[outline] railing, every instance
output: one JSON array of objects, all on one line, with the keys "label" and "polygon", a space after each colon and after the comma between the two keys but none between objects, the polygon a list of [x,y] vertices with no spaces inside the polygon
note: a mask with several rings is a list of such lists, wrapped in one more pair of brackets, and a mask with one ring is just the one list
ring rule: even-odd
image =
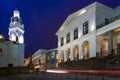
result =
[{"label": "railing", "polygon": [[108,55],[108,51],[106,50],[101,50],[101,51],[96,53],[96,56],[99,57],[103,57]]},{"label": "railing", "polygon": [[98,29],[111,23],[119,19],[120,19],[120,14],[114,17],[109,19],[107,23],[105,22],[101,24],[96,26],[97,30]]},{"label": "railing", "polygon": [[113,53],[108,53],[108,51],[106,50],[101,50],[100,52],[96,52],[96,56],[98,57],[102,57],[106,56],[110,54],[116,55],[120,55],[120,48],[116,48],[111,50],[112,52]]}]

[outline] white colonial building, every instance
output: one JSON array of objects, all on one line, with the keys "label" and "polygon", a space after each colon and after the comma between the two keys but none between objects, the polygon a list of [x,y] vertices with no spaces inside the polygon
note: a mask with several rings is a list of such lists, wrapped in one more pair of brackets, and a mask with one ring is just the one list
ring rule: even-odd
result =
[{"label": "white colonial building", "polygon": [[84,8],[68,16],[68,17],[59,29],[56,34],[58,37],[58,59],[64,61],[64,62],[69,61],[75,60],[86,59],[99,56],[106,56],[110,54],[120,54],[120,8],[119,6],[114,9],[97,2],[93,2],[95,3],[91,4]]},{"label": "white colonial building", "polygon": [[20,17],[19,11],[16,9],[15,11],[14,9],[13,16],[11,19],[10,25],[9,28],[9,40],[5,40],[3,36],[4,35],[0,35],[0,65],[1,63],[0,67],[17,67],[24,66],[24,27],[22,23],[22,21]]},{"label": "white colonial building", "polygon": [[41,71],[45,69],[45,65],[44,65],[46,61],[46,54],[47,50],[45,49],[40,49],[36,51],[32,56],[32,62],[35,67],[33,68],[39,68],[40,72]]}]

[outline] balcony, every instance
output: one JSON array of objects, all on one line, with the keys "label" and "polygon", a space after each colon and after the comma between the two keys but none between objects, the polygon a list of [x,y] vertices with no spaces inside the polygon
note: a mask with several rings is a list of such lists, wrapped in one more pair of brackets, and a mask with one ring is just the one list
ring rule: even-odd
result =
[{"label": "balcony", "polygon": [[107,25],[119,19],[120,19],[120,14],[116,16],[109,19],[108,20],[108,21],[100,24],[96,26],[97,29],[102,28],[102,27]]}]

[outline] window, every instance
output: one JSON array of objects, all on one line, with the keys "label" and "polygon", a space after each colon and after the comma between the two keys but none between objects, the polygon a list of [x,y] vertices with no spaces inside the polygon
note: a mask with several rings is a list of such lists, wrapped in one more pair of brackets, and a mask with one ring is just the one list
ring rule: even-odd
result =
[{"label": "window", "polygon": [[68,33],[66,37],[67,38],[66,43],[69,43],[70,41],[70,33]]},{"label": "window", "polygon": [[64,38],[62,36],[61,41],[61,47],[64,43]]},{"label": "window", "polygon": [[18,36],[16,36],[16,42],[18,42]]},{"label": "window", "polygon": [[78,38],[78,28],[75,28],[74,31],[74,40]]},{"label": "window", "polygon": [[87,20],[84,24],[83,22],[83,35],[87,34],[88,32],[88,22]]},{"label": "window", "polygon": [[0,56],[2,56],[2,48],[0,48]]}]

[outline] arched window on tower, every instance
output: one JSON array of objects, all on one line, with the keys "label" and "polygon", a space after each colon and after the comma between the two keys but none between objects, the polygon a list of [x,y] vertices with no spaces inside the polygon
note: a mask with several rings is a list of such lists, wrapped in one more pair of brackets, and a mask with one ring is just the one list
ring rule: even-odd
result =
[{"label": "arched window on tower", "polygon": [[16,36],[16,42],[18,42],[18,36]]}]

